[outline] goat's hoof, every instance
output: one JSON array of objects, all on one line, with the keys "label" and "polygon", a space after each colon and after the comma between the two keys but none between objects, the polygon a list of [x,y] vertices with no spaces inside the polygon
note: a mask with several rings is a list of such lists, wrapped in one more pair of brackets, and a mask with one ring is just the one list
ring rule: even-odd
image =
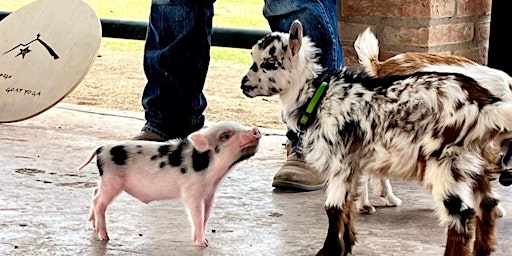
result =
[{"label": "goat's hoof", "polygon": [[362,214],[371,214],[375,212],[376,212],[376,210],[374,206],[370,205],[363,205],[365,206],[361,206],[363,207],[359,209],[359,213]]},{"label": "goat's hoof", "polygon": [[402,205],[402,200],[397,197],[393,195],[394,196],[390,196],[382,197],[380,198],[385,202],[386,206],[390,207],[394,207]]}]

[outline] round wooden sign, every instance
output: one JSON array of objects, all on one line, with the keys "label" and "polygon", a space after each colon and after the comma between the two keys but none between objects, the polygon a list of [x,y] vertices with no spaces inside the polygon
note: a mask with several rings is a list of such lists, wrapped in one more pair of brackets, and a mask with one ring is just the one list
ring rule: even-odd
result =
[{"label": "round wooden sign", "polygon": [[81,0],[38,0],[23,7],[13,12],[0,21],[0,122],[14,122],[29,118],[41,113],[56,104],[72,91],[82,80],[90,69],[97,55],[101,42],[101,26],[100,21],[92,8]]}]

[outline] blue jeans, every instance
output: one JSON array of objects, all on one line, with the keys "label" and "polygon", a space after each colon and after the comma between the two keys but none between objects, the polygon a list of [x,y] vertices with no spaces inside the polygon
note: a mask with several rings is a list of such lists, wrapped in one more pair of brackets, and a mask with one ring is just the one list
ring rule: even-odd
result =
[{"label": "blue jeans", "polygon": [[201,0],[154,0],[152,1],[144,53],[144,70],[147,78],[147,82],[142,97],[142,105],[145,111],[146,123],[142,130],[153,133],[164,139],[182,138],[203,127],[205,120],[203,113],[207,105],[203,90],[209,64],[212,28],[212,19],[214,14],[213,1]]},{"label": "blue jeans", "polygon": [[[328,71],[335,71],[341,68],[343,64],[343,54],[341,45],[338,34],[338,17],[336,5],[336,0],[265,0],[265,5],[263,9],[263,13],[269,24],[272,31],[288,32],[292,22],[297,19],[302,23],[305,35],[309,36],[318,48],[320,48],[322,53],[320,60],[321,65]],[[295,132],[289,130],[286,135],[292,146],[292,152],[296,151],[300,138]]]},{"label": "blue jeans", "polygon": [[[203,113],[207,105],[206,97],[202,93],[209,65],[212,28],[212,20],[214,13],[213,0],[153,0],[152,2],[144,53],[144,70],[148,81],[143,92],[142,103],[145,113],[146,123],[142,130],[153,133],[164,139],[181,138],[201,128],[204,124],[205,119]],[[321,1],[317,0],[265,0],[263,14],[267,19],[272,30],[287,32],[292,21],[296,19],[300,19],[306,32],[323,52],[321,60],[323,67],[331,70],[340,68],[343,62],[343,58],[337,30],[336,0]]]}]

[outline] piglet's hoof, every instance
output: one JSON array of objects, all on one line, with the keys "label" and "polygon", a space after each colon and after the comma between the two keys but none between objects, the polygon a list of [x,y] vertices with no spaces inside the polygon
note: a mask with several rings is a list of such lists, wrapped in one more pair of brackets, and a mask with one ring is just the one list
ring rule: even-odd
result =
[{"label": "piglet's hoof", "polygon": [[197,245],[201,247],[205,247],[208,246],[208,240],[205,238],[196,238],[194,241]]}]

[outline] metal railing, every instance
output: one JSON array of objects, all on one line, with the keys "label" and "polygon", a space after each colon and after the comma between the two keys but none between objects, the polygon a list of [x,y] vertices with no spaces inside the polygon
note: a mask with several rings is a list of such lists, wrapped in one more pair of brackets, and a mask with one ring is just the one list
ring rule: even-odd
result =
[{"label": "metal railing", "polygon": [[[271,32],[266,30],[246,29],[222,27],[214,27],[212,35],[212,46],[227,47],[236,48],[249,49],[260,39]],[[102,29],[102,37],[124,39],[144,40],[145,39],[148,22],[129,20],[121,20],[100,18]],[[12,12],[0,11],[0,20],[1,20],[8,16]]]}]

